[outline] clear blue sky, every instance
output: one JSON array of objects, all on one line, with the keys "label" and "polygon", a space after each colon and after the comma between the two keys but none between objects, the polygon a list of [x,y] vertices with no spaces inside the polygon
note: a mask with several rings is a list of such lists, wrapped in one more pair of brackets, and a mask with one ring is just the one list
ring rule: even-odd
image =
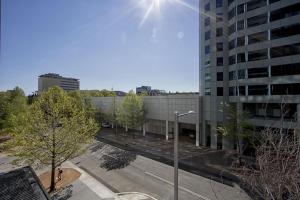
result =
[{"label": "clear blue sky", "polygon": [[[127,91],[141,85],[149,85],[153,88],[164,89],[168,91],[198,91],[199,79],[199,29],[198,0],[148,0],[2,0],[1,49],[0,90],[7,90],[19,85],[28,94],[37,90],[38,75],[49,72],[58,73],[67,77],[80,78],[80,89],[111,89]],[[152,9],[147,16],[147,10],[154,1]]]}]

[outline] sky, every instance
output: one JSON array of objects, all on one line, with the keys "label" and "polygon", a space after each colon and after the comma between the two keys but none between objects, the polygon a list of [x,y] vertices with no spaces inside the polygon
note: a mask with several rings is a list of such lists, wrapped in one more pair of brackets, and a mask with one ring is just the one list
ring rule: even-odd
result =
[{"label": "sky", "polygon": [[198,91],[199,83],[199,25],[198,0],[2,0],[1,11],[1,30],[0,91],[14,88],[16,86],[22,87],[27,95],[38,89],[38,76],[45,73],[57,73],[63,76],[76,78],[80,79],[80,89],[110,89],[128,91],[142,85],[148,85],[155,89],[163,89],[167,91],[178,91],[183,92]]}]

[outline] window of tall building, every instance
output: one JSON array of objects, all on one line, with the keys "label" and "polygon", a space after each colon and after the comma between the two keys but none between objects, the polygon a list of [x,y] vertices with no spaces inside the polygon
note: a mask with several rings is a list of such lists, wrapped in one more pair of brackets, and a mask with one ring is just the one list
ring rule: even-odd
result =
[{"label": "window of tall building", "polygon": [[261,32],[249,35],[248,38],[248,44],[253,44],[259,42],[267,41],[268,39],[268,32],[266,31],[262,32]]},{"label": "window of tall building", "polygon": [[236,87],[229,87],[229,96],[236,96]]},{"label": "window of tall building", "polygon": [[237,14],[241,14],[244,13],[244,4],[241,4],[237,6]]},{"label": "window of tall building", "polygon": [[271,48],[271,57],[273,58],[285,56],[297,55],[300,54],[300,43],[296,43],[296,44],[282,46],[276,47]]},{"label": "window of tall building", "polygon": [[230,71],[229,74],[229,80],[231,81],[232,80],[236,80],[236,71]]},{"label": "window of tall building", "polygon": [[248,53],[248,61],[254,61],[259,60],[268,59],[268,49],[260,49],[262,50],[250,51]]},{"label": "window of tall building", "polygon": [[295,35],[300,34],[300,23],[296,23],[298,24],[287,25],[289,26],[283,26],[279,28],[272,29],[271,32],[271,39],[277,39],[291,36]]},{"label": "window of tall building", "polygon": [[218,42],[216,45],[217,51],[223,51],[223,42]]},{"label": "window of tall building", "polygon": [[245,58],[245,53],[238,53],[237,56],[237,63],[245,62],[246,61]]},{"label": "window of tall building", "polygon": [[237,40],[237,47],[244,46],[245,44],[245,38],[243,35],[242,37],[238,37]]},{"label": "window of tall building", "polygon": [[211,94],[211,88],[205,88],[205,94],[206,96],[210,96]]},{"label": "window of tall building", "polygon": [[210,59],[208,59],[205,61],[205,65],[208,66],[210,65]]},{"label": "window of tall building", "polygon": [[216,31],[216,36],[218,37],[223,35],[223,29],[221,28],[217,28]]},{"label": "window of tall building", "polygon": [[237,56],[233,55],[229,57],[229,65],[232,65],[236,63],[236,57]]},{"label": "window of tall building", "polygon": [[208,32],[205,32],[205,40],[209,40],[210,38],[210,31],[206,31]]},{"label": "window of tall building", "polygon": [[245,79],[245,69],[241,69],[239,70],[238,71],[238,79]]},{"label": "window of tall building", "polygon": [[205,9],[205,13],[206,12],[210,11],[210,3],[207,3],[204,8]]},{"label": "window of tall building", "polygon": [[210,18],[208,17],[204,19],[206,20],[204,22],[205,26],[209,26],[210,24]]},{"label": "window of tall building", "polygon": [[300,93],[300,83],[296,83],[292,84],[277,84],[271,85],[271,94],[274,95],[299,95]]},{"label": "window of tall building", "polygon": [[235,32],[236,30],[236,23],[233,23],[233,24],[229,26],[228,31],[229,35]]},{"label": "window of tall building", "polygon": [[244,20],[239,20],[237,23],[237,30],[243,30],[244,28]]},{"label": "window of tall building", "polygon": [[294,64],[289,64],[279,65],[271,66],[271,76],[283,76],[292,75],[296,75],[300,74],[300,63],[292,63]]},{"label": "window of tall building", "polygon": [[300,3],[297,3],[283,8],[281,8],[277,10],[270,12],[270,21],[274,21],[289,17],[296,16],[294,15],[299,15],[300,13]]},{"label": "window of tall building", "polygon": [[249,68],[248,71],[248,78],[254,78],[267,77],[269,76],[268,67],[264,67],[260,68]]},{"label": "window of tall building", "polygon": [[249,85],[248,88],[248,95],[268,95],[268,85]]},{"label": "window of tall building", "polygon": [[207,45],[205,47],[205,54],[209,54],[210,52],[210,47],[211,46]]},{"label": "window of tall building", "polygon": [[233,49],[234,47],[235,49],[235,39],[234,39],[230,41],[229,42],[229,50]]},{"label": "window of tall building", "polygon": [[247,3],[247,11],[249,11],[262,7],[267,5],[267,0],[252,0],[248,2]]},{"label": "window of tall building", "polygon": [[208,71],[208,73],[205,73],[205,81],[210,81],[211,79],[211,75]]},{"label": "window of tall building", "polygon": [[238,92],[239,96],[245,96],[246,94],[246,87],[244,86],[239,86],[238,88]]},{"label": "window of tall building", "polygon": [[223,72],[217,72],[217,81],[223,81]]},{"label": "window of tall building", "polygon": [[247,25],[248,27],[252,27],[260,25],[267,23],[268,19],[268,15],[266,13],[264,14],[258,15],[247,19]]},{"label": "window of tall building", "polygon": [[269,4],[270,4],[281,1],[282,0],[269,0]]},{"label": "window of tall building", "polygon": [[223,57],[217,57],[217,66],[223,66]]},{"label": "window of tall building", "polygon": [[223,96],[223,87],[217,87],[217,96]]},{"label": "window of tall building", "polygon": [[236,8],[235,7],[231,9],[228,13],[228,20],[231,20],[234,16],[235,18],[236,12]]},{"label": "window of tall building", "polygon": [[222,22],[223,20],[223,13],[222,12],[218,12],[216,15],[216,22]]},{"label": "window of tall building", "polygon": [[216,8],[222,7],[223,3],[223,0],[216,0]]}]

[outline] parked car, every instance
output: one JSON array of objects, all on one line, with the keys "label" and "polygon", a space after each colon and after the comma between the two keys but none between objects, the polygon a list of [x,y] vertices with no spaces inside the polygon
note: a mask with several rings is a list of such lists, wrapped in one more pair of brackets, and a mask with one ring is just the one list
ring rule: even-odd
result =
[{"label": "parked car", "polygon": [[101,125],[101,127],[106,128],[110,128],[110,124],[107,122],[103,122]]}]

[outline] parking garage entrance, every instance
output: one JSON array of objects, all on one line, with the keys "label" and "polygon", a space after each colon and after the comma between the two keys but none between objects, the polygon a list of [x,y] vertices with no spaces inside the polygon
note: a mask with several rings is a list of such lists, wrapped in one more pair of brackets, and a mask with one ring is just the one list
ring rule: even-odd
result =
[{"label": "parking garage entrance", "polygon": [[195,144],[196,140],[196,125],[194,124],[180,123],[178,124],[179,134],[179,141],[182,142],[186,142],[190,143]]}]

